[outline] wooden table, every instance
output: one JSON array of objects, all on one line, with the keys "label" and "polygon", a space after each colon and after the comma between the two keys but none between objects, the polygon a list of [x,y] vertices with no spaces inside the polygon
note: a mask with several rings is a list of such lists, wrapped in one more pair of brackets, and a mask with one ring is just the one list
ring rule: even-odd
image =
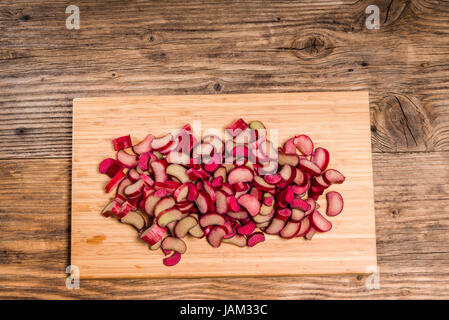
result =
[{"label": "wooden table", "polygon": [[[274,1],[189,1],[83,1],[78,3],[81,15],[81,29],[68,31],[65,25],[67,1],[7,1],[0,2],[0,298],[131,298],[156,299],[191,298],[306,299],[339,298],[386,299],[449,298],[449,86],[449,4],[438,1]],[[368,276],[352,276],[151,280],[82,280],[80,290],[68,290],[65,285],[65,268],[69,264],[70,240],[70,196],[72,99],[76,97],[123,95],[249,93],[334,90],[370,90],[370,96],[378,259],[380,270],[380,289],[368,290],[365,284]],[[373,3],[380,8],[380,30],[370,30],[365,27],[365,8]]]}]

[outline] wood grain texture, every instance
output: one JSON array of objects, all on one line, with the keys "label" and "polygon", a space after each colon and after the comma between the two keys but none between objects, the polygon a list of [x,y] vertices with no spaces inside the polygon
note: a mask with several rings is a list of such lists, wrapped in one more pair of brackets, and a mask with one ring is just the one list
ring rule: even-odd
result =
[{"label": "wood grain texture", "polygon": [[[70,157],[71,153],[71,100],[78,97],[119,95],[199,94],[298,91],[370,90],[371,107],[377,122],[373,123],[373,150],[377,152],[448,150],[449,92],[446,81],[449,76],[447,61],[449,49],[449,3],[440,1],[277,1],[273,2],[249,1],[234,1],[223,3],[219,1],[186,1],[153,2],[138,0],[125,4],[121,0],[101,2],[90,0],[78,4],[82,13],[82,28],[77,31],[65,29],[65,1],[34,1],[32,5],[25,1],[4,1],[0,2],[1,43],[0,64],[0,147],[0,158]],[[366,30],[365,25],[365,7],[374,3],[380,7],[382,26],[380,30]],[[416,111],[425,116],[424,128],[410,133],[406,123]],[[398,94],[405,114],[397,113],[394,120],[381,120],[390,117],[391,104]]]},{"label": "wood grain texture", "polygon": [[[24,159],[0,161],[0,238],[0,297],[5,298],[182,298],[238,298],[239,291],[249,298],[449,298],[447,215],[448,199],[446,175],[449,143],[449,89],[447,83],[449,76],[449,2],[426,0],[324,1],[186,1],[152,2],[143,0],[102,2],[93,0],[74,1],[81,9],[81,30],[73,31],[65,30],[66,0],[44,1],[7,0],[0,3],[0,159]],[[63,272],[69,261],[70,217],[70,176],[72,99],[80,97],[118,95],[187,94],[349,90],[370,90],[371,122],[375,193],[378,260],[381,272],[381,290],[364,290],[365,277],[355,276],[248,279],[143,280],[82,281],[81,290],[70,291],[65,288]],[[371,4],[379,5],[381,15],[381,30],[366,30],[365,25],[365,7]],[[43,157],[67,159],[30,160]],[[24,224],[29,232],[17,232]],[[45,182],[48,176],[54,183],[49,186]],[[415,116],[424,121],[421,125],[415,121]]]},{"label": "wood grain texture", "polygon": [[[371,148],[369,125],[368,92],[330,92],[323,93],[239,94],[232,95],[168,96],[88,98],[74,100],[73,110],[72,227],[71,263],[79,267],[81,278],[201,277],[209,276],[288,275],[320,274],[365,273],[369,267],[376,267],[376,258]],[[345,200],[344,213],[332,219],[333,229],[328,233],[317,235],[311,242],[298,238],[287,241],[276,236],[265,235],[268,240],[252,248],[241,248],[231,245],[223,245],[217,249],[213,248],[203,239],[186,239],[188,250],[178,265],[168,268],[162,264],[162,251],[150,252],[146,243],[137,238],[135,230],[113,220],[102,217],[100,213],[111,197],[103,191],[108,178],[98,172],[98,165],[105,157],[114,156],[111,139],[130,133],[137,142],[150,133],[160,136],[180,128],[187,123],[193,124],[197,136],[215,133],[222,136],[224,128],[238,118],[262,121],[269,130],[268,135],[270,140],[280,145],[293,136],[306,132],[316,144],[327,148],[331,155],[330,167],[337,168],[346,175],[346,182],[331,189],[340,191]],[[326,208],[326,201],[320,198],[321,207]],[[357,149],[357,156],[347,156]]]},{"label": "wood grain texture", "polygon": [[[376,219],[377,253],[380,276],[380,290],[367,290],[365,286],[366,275],[313,276],[293,277],[172,279],[106,280],[81,280],[81,288],[77,290],[66,290],[64,271],[70,260],[70,183],[71,161],[54,159],[42,160],[4,160],[0,161],[0,277],[0,298],[49,298],[178,299],[185,298],[244,299],[329,299],[334,298],[353,299],[357,298],[410,299],[429,298],[438,299],[449,298],[449,226],[447,222],[449,203],[447,180],[449,152],[435,152],[430,154],[423,153],[373,154]],[[23,225],[27,225],[26,232],[18,232]],[[442,174],[434,176],[436,166]],[[412,182],[421,179],[419,185]],[[47,184],[46,179],[53,183]]]}]

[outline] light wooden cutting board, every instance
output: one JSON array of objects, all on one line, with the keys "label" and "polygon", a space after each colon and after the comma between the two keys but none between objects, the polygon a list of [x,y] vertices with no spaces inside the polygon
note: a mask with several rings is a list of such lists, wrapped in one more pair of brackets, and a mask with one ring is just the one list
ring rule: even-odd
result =
[{"label": "light wooden cutting board", "polygon": [[[195,277],[222,276],[250,276],[361,273],[373,272],[371,268],[377,265],[373,191],[369,108],[368,92],[353,92],[286,93],[260,94],[124,97],[75,99],[73,103],[72,225],[71,264],[79,268],[81,278]],[[217,249],[212,248],[204,239],[187,239],[188,248],[179,264],[173,267],[165,267],[162,263],[163,254],[159,251],[150,251],[145,243],[139,239],[134,229],[113,219],[101,217],[100,212],[111,196],[103,191],[109,177],[98,173],[98,165],[103,158],[115,156],[111,139],[130,133],[134,141],[142,139],[149,132],[160,135],[178,128],[189,122],[200,119],[203,128],[223,128],[240,116],[248,121],[261,119],[269,129],[278,129],[279,145],[288,138],[301,133],[309,134],[317,146],[327,147],[331,156],[330,166],[346,174],[346,183],[330,187],[344,196],[345,208],[341,215],[331,219],[334,228],[328,233],[315,235],[311,242],[300,238],[285,240],[275,236],[266,236],[266,241],[252,248],[240,248],[226,244]],[[321,211],[325,211],[325,199],[320,199]]]}]

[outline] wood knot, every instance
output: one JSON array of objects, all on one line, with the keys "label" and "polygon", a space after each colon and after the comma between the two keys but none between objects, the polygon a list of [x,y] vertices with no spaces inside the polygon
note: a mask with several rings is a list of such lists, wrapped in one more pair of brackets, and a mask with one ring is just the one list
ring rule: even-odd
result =
[{"label": "wood knot", "polygon": [[26,135],[28,131],[28,129],[24,127],[20,127],[15,129],[15,134],[21,136]]},{"label": "wood knot", "polygon": [[214,89],[216,92],[220,92],[222,88],[222,85],[221,84],[217,82],[217,83],[214,84]]},{"label": "wood knot", "polygon": [[325,57],[331,54],[334,49],[334,46],[328,37],[324,35],[320,34],[311,34],[294,40],[291,45],[292,53],[297,57],[301,59],[307,60],[321,58]]},{"label": "wood knot", "polygon": [[[381,4],[380,5],[380,12],[385,12],[385,16],[381,25],[387,26],[393,24],[400,19],[403,15],[410,3],[410,0],[406,0],[404,1],[395,1],[385,2]],[[381,8],[385,6],[387,7],[385,8]]]},{"label": "wood knot", "polygon": [[417,98],[399,94],[390,94],[382,99],[374,108],[373,121],[372,125],[377,129],[372,132],[373,144],[378,150],[383,152],[390,151],[396,152],[401,151],[428,151],[433,148],[433,129],[427,113],[425,109]]},{"label": "wood knot", "polygon": [[147,29],[143,32],[142,39],[145,43],[146,42],[145,46],[148,44],[152,46],[155,45],[159,44],[162,42],[162,38],[160,34],[155,33],[152,29]]},{"label": "wood knot", "polygon": [[25,22],[30,20],[31,18],[31,16],[27,14],[26,14],[22,16],[21,17],[20,19]]}]

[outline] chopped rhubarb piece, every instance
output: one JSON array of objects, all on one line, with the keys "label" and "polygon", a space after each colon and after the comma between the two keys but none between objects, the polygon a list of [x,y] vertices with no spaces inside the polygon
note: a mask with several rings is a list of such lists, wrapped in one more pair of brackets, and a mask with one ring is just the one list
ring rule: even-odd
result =
[{"label": "chopped rhubarb piece", "polygon": [[293,181],[296,185],[301,186],[306,182],[306,177],[304,173],[298,168],[295,168],[296,172],[295,177]]},{"label": "chopped rhubarb piece", "polygon": [[304,237],[306,238],[304,239],[311,240],[314,235],[315,235],[317,231],[314,227],[310,227],[310,228],[307,233],[306,233]]},{"label": "chopped rhubarb piece", "polygon": [[255,186],[260,189],[264,191],[271,191],[275,189],[276,187],[276,186],[268,184],[263,178],[259,176],[255,176],[253,181]]},{"label": "chopped rhubarb piece", "polygon": [[181,185],[175,190],[173,195],[175,200],[179,203],[179,202],[187,200],[188,190],[190,183],[191,182],[186,182]]},{"label": "chopped rhubarb piece", "polygon": [[189,177],[187,173],[187,169],[182,166],[183,165],[175,164],[171,164],[167,166],[166,170],[166,174],[177,179],[182,183],[184,183],[190,181]]},{"label": "chopped rhubarb piece", "polygon": [[145,220],[142,214],[137,211],[131,211],[126,215],[122,218],[120,220],[122,223],[127,224],[132,226],[138,231],[142,230],[145,226]]},{"label": "chopped rhubarb piece", "polygon": [[161,212],[162,213],[165,210],[174,207],[176,203],[174,199],[171,197],[169,195],[158,200],[154,207],[154,216],[157,218]]},{"label": "chopped rhubarb piece", "polygon": [[125,195],[129,198],[134,198],[142,194],[142,191],[144,187],[144,181],[141,179],[139,179],[139,180],[130,185],[126,187],[124,191]]},{"label": "chopped rhubarb piece", "polygon": [[173,136],[169,133],[162,137],[154,138],[152,139],[151,145],[152,149],[156,151],[162,151],[166,150],[171,146],[174,141]]},{"label": "chopped rhubarb piece", "polygon": [[329,216],[336,216],[342,212],[344,204],[343,198],[340,193],[333,191],[326,193],[327,201],[327,209],[326,214]]},{"label": "chopped rhubarb piece", "polygon": [[223,177],[221,176],[217,176],[219,177],[214,178],[211,183],[212,187],[215,188],[221,188],[221,187],[223,183]]},{"label": "chopped rhubarb piece", "polygon": [[308,190],[310,186],[309,182],[307,182],[307,184],[303,186],[300,186],[296,185],[292,186],[293,192],[297,195],[301,195],[305,194]]},{"label": "chopped rhubarb piece", "polygon": [[195,201],[198,197],[199,193],[197,188],[196,188],[194,184],[190,183],[188,185],[188,191],[187,200],[190,201]]},{"label": "chopped rhubarb piece", "polygon": [[294,198],[290,203],[290,207],[293,208],[299,209],[305,212],[306,211],[310,209],[310,204],[306,201],[300,198]]},{"label": "chopped rhubarb piece", "polygon": [[107,184],[105,187],[105,191],[108,193],[124,179],[125,179],[126,176],[123,171],[119,171]]},{"label": "chopped rhubarb piece", "polygon": [[296,233],[296,237],[301,237],[307,234],[311,227],[311,225],[309,217],[307,217],[302,220],[301,219],[301,224],[297,234]]},{"label": "chopped rhubarb piece", "polygon": [[329,163],[330,157],[328,150],[327,150],[323,148],[320,147],[316,148],[313,155],[311,159],[322,171],[326,170],[327,167]]},{"label": "chopped rhubarb piece", "polygon": [[219,214],[213,213],[208,213],[203,215],[202,215],[199,222],[200,222],[201,227],[205,228],[212,225],[225,225],[226,220],[225,220],[224,216]]},{"label": "chopped rhubarb piece", "polygon": [[224,237],[222,241],[223,243],[227,243],[235,245],[239,247],[244,247],[247,245],[247,241],[245,237],[238,234],[234,234],[232,237],[228,238]]},{"label": "chopped rhubarb piece", "polygon": [[[190,235],[196,238],[201,238],[205,236],[205,234],[202,228],[200,226],[198,222],[194,227],[189,230],[189,235]],[[191,216],[198,220],[198,215],[196,214],[191,214]]]},{"label": "chopped rhubarb piece", "polygon": [[116,217],[120,219],[124,217],[131,211],[135,211],[136,209],[137,208],[128,201],[125,201],[121,206],[121,207],[118,213],[115,214]]},{"label": "chopped rhubarb piece", "polygon": [[138,163],[138,159],[136,155],[133,155],[128,153],[124,150],[119,150],[117,153],[117,161],[118,161],[124,166],[128,168],[132,168],[136,167]]},{"label": "chopped rhubarb piece", "polygon": [[345,177],[338,171],[334,169],[329,169],[325,171],[323,175],[324,181],[328,183],[329,184],[340,184],[344,182],[345,181]]},{"label": "chopped rhubarb piece", "polygon": [[115,163],[116,160],[111,158],[106,158],[100,163],[99,168],[99,172],[103,174],[106,174],[111,166]]},{"label": "chopped rhubarb piece", "polygon": [[294,143],[297,148],[303,155],[307,156],[312,154],[314,146],[312,140],[306,135],[300,135],[294,138]]},{"label": "chopped rhubarb piece", "polygon": [[236,219],[243,219],[248,218],[249,214],[245,211],[239,211],[235,212],[229,211],[225,214],[230,217]]},{"label": "chopped rhubarb piece", "polygon": [[212,154],[214,155],[204,164],[204,170],[205,170],[210,173],[214,173],[220,166],[221,162],[222,162],[221,155],[216,154]]},{"label": "chopped rhubarb piece", "polygon": [[318,205],[316,201],[314,199],[310,198],[309,197],[306,201],[310,206],[308,210],[306,211],[305,212],[305,216],[307,216],[311,214],[312,213],[317,209],[318,209]]},{"label": "chopped rhubarb piece", "polygon": [[280,231],[282,230],[286,223],[286,220],[284,220],[280,219],[275,216],[271,221],[270,225],[264,230],[265,232],[265,233],[274,235],[279,234]]},{"label": "chopped rhubarb piece", "polygon": [[234,193],[233,189],[231,185],[227,183],[223,183],[220,189],[222,191],[228,196],[230,196],[234,195]]},{"label": "chopped rhubarb piece", "polygon": [[254,196],[250,194],[244,194],[237,199],[238,204],[239,204],[245,208],[251,216],[254,216],[258,214],[260,210],[261,205],[257,198]]},{"label": "chopped rhubarb piece", "polygon": [[215,193],[216,201],[215,206],[216,204],[216,212],[220,214],[224,214],[228,212],[227,197],[225,193],[219,190],[216,190]]},{"label": "chopped rhubarb piece", "polygon": [[263,223],[266,222],[270,222],[273,217],[275,213],[275,211],[273,210],[267,215],[263,215],[259,213],[259,214],[251,218],[257,224]]},{"label": "chopped rhubarb piece", "polygon": [[151,245],[154,245],[161,240],[164,235],[167,231],[166,228],[162,228],[156,224],[154,224],[146,230],[141,234],[140,238],[146,242]]},{"label": "chopped rhubarb piece", "polygon": [[165,189],[169,194],[173,194],[177,188],[181,185],[181,183],[176,181],[169,180],[165,182],[155,182],[154,185],[154,189],[156,190],[160,190]]},{"label": "chopped rhubarb piece", "polygon": [[166,172],[166,166],[164,161],[160,160],[154,160],[156,161],[152,161],[150,165],[154,173],[156,183],[157,182],[164,182],[168,180],[168,176]]},{"label": "chopped rhubarb piece", "polygon": [[123,170],[124,167],[119,161],[115,160],[110,166],[106,172],[107,175],[112,178],[113,177],[120,171]]},{"label": "chopped rhubarb piece", "polygon": [[250,189],[250,185],[248,183],[242,182],[238,182],[240,183],[233,184],[232,186],[236,193],[239,192],[245,192],[249,190]]},{"label": "chopped rhubarb piece", "polygon": [[288,164],[292,166],[292,167],[296,167],[298,165],[299,161],[298,155],[294,154],[289,154],[282,152],[278,152],[278,161],[281,166]]},{"label": "chopped rhubarb piece", "polygon": [[198,223],[197,219],[193,216],[189,216],[182,218],[178,223],[177,221],[174,231],[174,235],[179,238],[183,238],[188,234],[191,229],[197,225],[198,225]]},{"label": "chopped rhubarb piece", "polygon": [[275,185],[279,183],[282,179],[281,175],[277,173],[275,174],[269,175],[265,175],[264,178],[267,183],[271,185]]},{"label": "chopped rhubarb piece", "polygon": [[174,252],[172,255],[163,259],[163,264],[166,266],[173,266],[177,264],[178,264],[181,259],[181,254],[177,252]]},{"label": "chopped rhubarb piece", "polygon": [[146,152],[144,153],[143,153],[139,156],[138,165],[139,168],[144,171],[148,170],[148,164],[151,157],[151,153],[150,152]]},{"label": "chopped rhubarb piece", "polygon": [[140,179],[141,178],[139,172],[135,169],[133,168],[128,171],[128,177],[133,183]]},{"label": "chopped rhubarb piece", "polygon": [[186,171],[186,172],[189,178],[194,181],[197,180],[198,180],[202,178],[202,176],[196,169],[192,168],[191,168]]},{"label": "chopped rhubarb piece", "polygon": [[197,198],[195,201],[200,213],[203,214],[207,213],[208,211],[212,209],[213,204],[207,192],[200,190]]},{"label": "chopped rhubarb piece", "polygon": [[247,223],[236,228],[236,231],[241,235],[247,236],[253,233],[255,229],[255,223],[251,221]]},{"label": "chopped rhubarb piece", "polygon": [[250,182],[254,179],[254,175],[253,171],[249,168],[245,166],[241,166],[243,167],[237,167],[231,170],[228,175],[227,181],[231,184],[236,184],[242,182]]},{"label": "chopped rhubarb piece", "polygon": [[305,212],[299,209],[294,208],[293,210],[292,208],[292,214],[290,220],[294,222],[298,222],[302,220],[305,216]]},{"label": "chopped rhubarb piece", "polygon": [[179,210],[175,208],[169,208],[160,212],[157,216],[157,222],[160,227],[165,227],[172,222],[180,220],[183,216],[182,212]]},{"label": "chopped rhubarb piece", "polygon": [[268,206],[272,206],[274,201],[274,197],[270,194],[269,193],[265,193],[263,197],[263,201],[264,205]]},{"label": "chopped rhubarb piece", "polygon": [[325,218],[316,210],[312,213],[311,218],[311,220],[314,227],[317,231],[324,232],[330,231],[332,227],[332,223]]},{"label": "chopped rhubarb piece", "polygon": [[206,180],[203,181],[203,186],[204,190],[208,193],[210,198],[212,202],[214,202],[216,201],[216,197],[215,192],[212,186],[210,181]]},{"label": "chopped rhubarb piece", "polygon": [[287,220],[288,220],[292,213],[292,211],[290,209],[286,208],[278,210],[276,212],[275,218],[286,221]]},{"label": "chopped rhubarb piece", "polygon": [[223,166],[221,166],[214,172],[213,176],[215,179],[220,178],[221,178],[222,183],[226,183],[227,181],[227,172],[225,167]]},{"label": "chopped rhubarb piece", "polygon": [[291,186],[288,186],[279,194],[279,198],[280,202],[286,206],[286,205],[291,204],[294,200],[294,194],[293,190]]},{"label": "chopped rhubarb piece", "polygon": [[151,177],[144,173],[140,173],[142,174],[140,176],[143,181],[144,181],[146,185],[150,186],[150,187],[154,185],[155,183],[153,179]]},{"label": "chopped rhubarb piece", "polygon": [[312,187],[317,188],[321,190],[328,188],[330,185],[327,183],[325,181],[323,177],[324,176],[317,176],[312,179]]},{"label": "chopped rhubarb piece", "polygon": [[187,249],[187,247],[184,241],[178,238],[172,237],[169,236],[163,240],[161,245],[162,249],[167,250],[172,250],[181,254],[185,253]]},{"label": "chopped rhubarb piece", "polygon": [[262,199],[262,192],[258,189],[256,187],[252,187],[249,193],[254,196],[259,200],[257,201],[261,201]]},{"label": "chopped rhubarb piece", "polygon": [[238,136],[238,135],[249,127],[247,123],[241,118],[226,128],[227,132],[232,136],[234,137]]},{"label": "chopped rhubarb piece", "polygon": [[207,235],[207,239],[208,241],[213,247],[218,248],[221,244],[224,237],[227,233],[227,231],[225,227],[223,226],[214,226]]},{"label": "chopped rhubarb piece", "polygon": [[247,237],[249,238],[247,240],[247,244],[249,247],[253,247],[259,243],[265,241],[265,237],[263,233],[261,232],[256,232]]},{"label": "chopped rhubarb piece", "polygon": [[321,169],[313,162],[309,160],[305,159],[299,161],[299,168],[300,169],[305,172],[307,172],[315,176],[319,176],[321,173]]},{"label": "chopped rhubarb piece", "polygon": [[130,135],[126,135],[115,139],[112,141],[114,146],[114,150],[117,151],[131,147],[132,147],[132,143]]},{"label": "chopped rhubarb piece", "polygon": [[152,142],[154,138],[154,136],[150,134],[148,134],[142,141],[134,146],[133,145],[133,150],[136,154],[140,155],[144,153],[148,152],[152,150]]},{"label": "chopped rhubarb piece", "polygon": [[296,147],[294,143],[294,139],[296,138],[292,138],[288,140],[285,143],[283,148],[286,153],[291,154],[295,154],[296,152]]},{"label": "chopped rhubarb piece", "polygon": [[119,202],[115,201],[111,201],[106,205],[102,211],[102,215],[106,217],[115,216],[116,213],[118,213],[121,207],[121,205]]},{"label": "chopped rhubarb piece", "polygon": [[289,221],[283,228],[280,232],[280,236],[283,238],[288,239],[290,239],[296,236],[300,228],[301,222],[297,222]]}]

